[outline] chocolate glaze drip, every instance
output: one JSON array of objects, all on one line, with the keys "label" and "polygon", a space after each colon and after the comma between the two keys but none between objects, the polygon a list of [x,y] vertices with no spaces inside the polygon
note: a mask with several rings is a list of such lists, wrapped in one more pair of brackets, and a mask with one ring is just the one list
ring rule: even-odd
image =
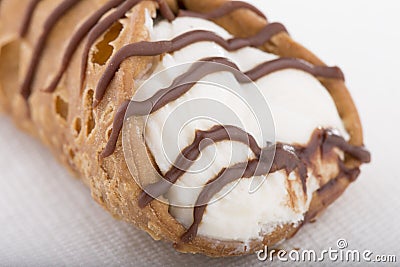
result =
[{"label": "chocolate glaze drip", "polygon": [[123,126],[125,115],[129,105],[130,101],[126,99],[122,104],[115,115],[112,128],[112,132],[104,150],[103,151],[100,155],[101,159],[109,156],[113,154],[116,148],[117,142],[121,131]]},{"label": "chocolate glaze drip", "polygon": [[334,134],[330,131],[326,132],[325,133],[324,140],[323,144],[322,149],[323,154],[326,154],[326,151],[330,151],[334,147],[336,147],[343,151],[347,154],[363,163],[368,163],[371,161],[371,157],[370,152],[364,149],[357,146],[354,146],[345,141],[342,137],[339,136]]},{"label": "chocolate glaze drip", "polygon": [[33,80],[37,70],[37,68],[48,38],[51,32],[55,25],[60,19],[64,15],[77,4],[81,1],[79,0],[65,0],[59,4],[46,20],[44,24],[43,31],[38,40],[34,48],[34,52],[33,52],[31,60],[20,91],[23,98],[27,100],[31,93]]},{"label": "chocolate glaze drip", "polygon": [[[294,152],[296,151],[292,149],[293,147],[286,144],[278,143],[276,147],[273,163],[269,172],[272,173],[281,170],[285,170],[287,175],[296,170],[301,180],[303,192],[306,193],[307,191],[306,184],[307,176],[307,167],[303,160]],[[260,161],[262,162],[264,161],[261,157]]]},{"label": "chocolate glaze drip", "polygon": [[[176,78],[170,86],[160,90],[150,98],[143,101],[131,101],[132,107],[129,111],[128,116],[144,116],[155,112],[164,106],[180,97],[192,88],[200,79],[209,74],[221,71],[228,71],[234,74],[235,78],[242,83],[246,83],[252,80],[256,80],[264,76],[276,71],[288,68],[293,68],[302,70],[314,75],[324,77],[341,79],[343,76],[342,72],[337,67],[326,67],[324,66],[318,67],[311,65],[307,62],[291,58],[281,58],[263,63],[251,70],[240,75],[240,71],[237,65],[228,59],[219,57],[204,58],[193,64],[189,70],[185,73]],[[114,152],[120,131],[122,127],[113,127],[111,136],[101,157],[108,157]],[[115,121],[123,120],[125,113],[118,113],[115,117]],[[217,64],[206,64],[211,62]]]},{"label": "chocolate glaze drip", "polygon": [[215,9],[210,12],[206,13],[199,13],[186,10],[180,10],[178,16],[181,17],[195,17],[210,20],[219,18],[224,16],[230,13],[240,9],[246,9],[251,11],[258,15],[258,16],[267,20],[266,16],[259,9],[252,5],[248,3],[241,1],[229,1],[231,2],[227,2],[219,7],[220,8]]},{"label": "chocolate glaze drip", "polygon": [[110,0],[99,9],[84,22],[72,36],[68,44],[63,56],[62,62],[60,68],[53,79],[50,84],[46,89],[47,92],[54,92],[69,64],[74,54],[81,42],[86,36],[91,29],[97,24],[104,14],[111,10],[111,9],[116,7],[126,0]]},{"label": "chocolate glaze drip", "polygon": [[160,181],[146,186],[140,195],[138,202],[140,207],[143,208],[154,199],[166,193],[171,187],[181,176],[185,174],[199,156],[202,150],[215,142],[220,142],[228,140],[240,142],[249,146],[249,147],[257,158],[260,156],[261,150],[253,136],[239,128],[235,126],[226,125],[224,126],[215,126],[207,131],[198,131],[196,132],[194,141],[182,151],[171,168],[167,172]]},{"label": "chocolate glaze drip", "polygon": [[[303,190],[307,177],[307,166],[304,164],[311,161],[312,156],[320,150],[323,156],[330,152],[336,147],[354,157],[361,162],[366,163],[370,161],[369,152],[362,147],[353,146],[347,143],[342,137],[335,135],[329,130],[325,130],[317,129],[313,134],[308,146],[302,147],[294,146],[287,144],[277,144],[276,151],[272,167],[269,171],[265,158],[257,159],[248,161],[223,170],[212,180],[208,182],[198,197],[193,213],[194,220],[192,224],[180,239],[184,242],[190,242],[197,234],[198,229],[207,206],[208,205],[200,204],[209,202],[215,194],[228,184],[241,178],[247,178],[264,175],[275,172],[279,170],[285,170],[287,174],[296,169],[303,183]],[[340,170],[339,175],[350,175],[351,179],[355,179],[359,173],[357,170],[348,170],[338,158]]]},{"label": "chocolate glaze drip", "polygon": [[144,41],[127,45],[120,49],[111,59],[96,88],[94,106],[96,107],[103,97],[106,90],[120,66],[122,62],[128,58],[135,56],[156,56],[165,53],[171,53],[179,50],[187,46],[197,42],[208,41],[216,43],[228,51],[234,51],[248,46],[257,47],[262,45],[271,39],[275,34],[286,31],[285,27],[279,23],[272,23],[269,24],[254,36],[246,38],[234,38],[226,40],[219,36],[213,32],[201,30],[197,30],[185,33],[171,40],[167,41],[150,42]]},{"label": "chocolate glaze drip", "polygon": [[29,28],[33,15],[34,12],[37,6],[41,0],[31,0],[29,3],[27,8],[25,12],[22,24],[20,31],[20,37],[24,37],[26,34]]},{"label": "chocolate glaze drip", "polygon": [[154,0],[158,3],[160,12],[162,16],[170,22],[174,20],[175,19],[175,15],[165,0]]},{"label": "chocolate glaze drip", "polygon": [[[86,76],[86,70],[90,49],[98,38],[108,30],[113,24],[124,16],[132,8],[139,3],[144,0],[126,0],[119,8],[102,20],[90,31],[88,35],[88,39],[84,48],[81,64],[81,87],[83,86],[84,80]],[[155,0],[159,5],[162,16],[171,22],[175,17],[173,13],[167,4],[164,0]]]}]

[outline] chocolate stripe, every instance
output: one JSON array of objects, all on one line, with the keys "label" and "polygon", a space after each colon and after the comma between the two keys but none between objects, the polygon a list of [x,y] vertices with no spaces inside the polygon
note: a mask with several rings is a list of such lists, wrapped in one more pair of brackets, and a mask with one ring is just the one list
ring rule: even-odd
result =
[{"label": "chocolate stripe", "polygon": [[199,13],[186,10],[180,10],[178,16],[181,17],[195,17],[210,20],[219,18],[240,9],[245,9],[249,10],[253,12],[259,16],[267,20],[266,16],[259,9],[252,5],[248,3],[241,1],[229,1],[217,8],[207,13]]},{"label": "chocolate stripe", "polygon": [[[318,71],[315,70],[316,67],[310,65],[304,61],[296,59],[284,58],[280,58],[276,60],[265,62],[242,75],[238,75],[240,71],[237,65],[228,59],[219,57],[204,58],[193,64],[189,70],[175,79],[169,87],[160,90],[151,97],[143,101],[132,101],[132,107],[129,111],[128,117],[133,116],[144,116],[155,112],[167,104],[177,99],[191,89],[200,79],[209,74],[221,71],[228,71],[233,73],[238,82],[245,83],[251,81],[247,77],[258,78],[269,74],[274,71],[292,67],[323,76],[330,77],[334,77],[333,73],[337,71],[337,67],[318,67]],[[102,155],[104,158],[110,156],[114,151],[110,148],[114,148],[119,135],[118,128],[112,130],[112,138],[109,140],[105,150]],[[337,78],[341,78],[341,70],[336,73]],[[116,121],[122,118],[115,117]],[[211,62],[217,64],[206,64]]]},{"label": "chocolate stripe", "polygon": [[109,156],[114,153],[119,136],[120,133],[122,129],[126,112],[128,108],[130,102],[131,101],[127,100],[122,103],[117,112],[115,115],[112,128],[112,132],[104,150],[103,151],[100,155],[101,159]]},{"label": "chocolate stripe", "polygon": [[217,177],[209,182],[206,186],[207,190],[203,189],[200,194],[196,202],[196,206],[193,212],[194,221],[185,233],[181,237],[182,242],[188,242],[192,240],[197,234],[198,228],[205,212],[207,205],[199,205],[199,203],[206,203],[210,201],[214,195],[218,193],[225,185],[230,183],[242,177],[251,177],[260,161],[257,160],[253,160],[245,163],[240,163],[232,167],[223,169],[217,176]]},{"label": "chocolate stripe", "polygon": [[20,37],[24,37],[26,34],[29,28],[33,15],[34,12],[37,6],[41,0],[31,0],[29,3],[24,15],[22,25],[20,31]]},{"label": "chocolate stripe", "polygon": [[86,20],[78,29],[73,35],[70,40],[64,53],[61,65],[55,76],[52,80],[50,84],[46,89],[47,92],[54,92],[69,64],[73,56],[81,42],[86,36],[91,29],[95,26],[105,13],[123,3],[126,0],[111,0],[105,4]]},{"label": "chocolate stripe", "polygon": [[[122,4],[119,8],[102,20],[90,31],[88,35],[88,39],[84,48],[81,65],[81,73],[80,77],[81,83],[82,88],[86,75],[86,71],[89,54],[91,48],[94,44],[96,40],[110,28],[114,23],[120,19],[130,10],[139,3],[144,0],[126,0],[126,2]],[[175,17],[167,4],[164,0],[158,0],[156,1],[159,5],[162,16],[170,21],[174,19]]]},{"label": "chocolate stripe", "polygon": [[257,35],[246,38],[234,38],[226,40],[219,36],[213,32],[201,30],[197,30],[185,33],[169,41],[148,42],[144,41],[127,45],[120,49],[112,58],[109,63],[96,88],[95,96],[94,107],[102,100],[106,90],[123,61],[134,56],[156,56],[165,53],[171,53],[197,42],[207,41],[216,43],[228,51],[233,51],[250,46],[257,47],[262,45],[271,39],[276,34],[287,30],[279,23],[271,23],[261,30]]},{"label": "chocolate stripe", "polygon": [[343,151],[347,154],[363,163],[368,163],[371,161],[371,157],[370,152],[361,147],[352,145],[347,142],[341,137],[332,133],[333,132],[326,132],[325,135],[325,140],[323,148],[322,146],[323,152],[332,150],[332,147],[336,147]]},{"label": "chocolate stripe", "polygon": [[245,73],[251,80],[255,81],[262,77],[274,72],[285,69],[296,69],[301,70],[317,77],[322,77],[336,79],[345,81],[344,75],[340,68],[336,67],[316,66],[311,64],[306,61],[298,59],[288,58],[278,58],[278,59],[266,62],[259,65],[250,71]]},{"label": "chocolate stripe", "polygon": [[[143,101],[132,101],[132,107],[129,111],[128,116],[145,116],[155,112],[167,104],[175,100],[187,92],[200,80],[204,77],[210,74],[223,71],[228,71],[233,73],[238,81],[242,83],[251,82],[245,75],[239,75],[240,73],[238,67],[228,59],[219,57],[212,57],[210,58],[206,58],[194,63],[188,71],[174,79],[174,80],[170,86],[166,88],[158,90],[153,96]],[[207,64],[212,62],[217,64]]]},{"label": "chocolate stripe", "polygon": [[37,71],[37,68],[44,50],[48,38],[50,34],[54,27],[61,18],[70,10],[77,4],[81,1],[79,0],[64,0],[61,4],[56,7],[46,20],[44,24],[43,31],[38,40],[34,48],[34,51],[31,58],[28,69],[25,76],[20,92],[24,99],[28,100],[32,90],[32,85],[34,77]]},{"label": "chocolate stripe", "polygon": [[[311,157],[320,150],[324,155],[331,152],[335,147],[341,149],[344,153],[349,153],[354,156],[361,162],[370,162],[369,153],[362,147],[356,147],[349,144],[341,137],[333,134],[330,130],[325,130],[317,129],[313,134],[308,145],[302,148],[293,146],[288,144],[278,144],[272,166],[268,171],[268,159],[264,158],[248,161],[223,170],[214,179],[207,183],[199,195],[193,213],[194,220],[192,224],[182,236],[181,239],[184,242],[190,242],[197,234],[198,228],[201,222],[207,206],[201,203],[207,203],[220,191],[228,184],[242,178],[249,178],[255,176],[266,175],[281,170],[285,170],[287,174],[296,170],[300,176],[303,184],[303,190],[307,176],[307,167],[305,163],[310,162]],[[347,171],[338,156],[338,163],[340,168],[339,175]],[[360,172],[351,172],[350,179],[355,179]],[[267,156],[269,148],[265,148]],[[317,146],[311,144],[321,144]]]},{"label": "chocolate stripe", "polygon": [[156,0],[159,6],[159,10],[162,16],[170,22],[174,20],[175,19],[175,15],[171,9],[168,4],[165,0]]},{"label": "chocolate stripe", "polygon": [[235,126],[225,125],[218,125],[207,131],[197,131],[193,142],[183,150],[177,158],[172,166],[160,181],[146,186],[139,197],[139,207],[143,208],[150,203],[153,199],[165,194],[178,179],[187,172],[194,162],[199,156],[202,150],[214,142],[231,141],[240,142],[249,146],[249,147],[257,158],[260,156],[261,150],[253,136],[239,128]]}]

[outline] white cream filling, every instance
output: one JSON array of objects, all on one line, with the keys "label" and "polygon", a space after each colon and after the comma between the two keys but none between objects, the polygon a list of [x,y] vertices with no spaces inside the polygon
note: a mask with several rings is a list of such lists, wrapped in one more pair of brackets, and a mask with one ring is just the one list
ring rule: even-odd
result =
[{"label": "white cream filling", "polygon": [[[287,223],[297,223],[303,219],[303,214],[307,211],[312,194],[318,187],[318,180],[310,174],[307,184],[307,197],[302,193],[300,179],[293,173],[288,177],[282,170],[270,175],[255,193],[249,194],[250,179],[241,179],[229,193],[223,196],[233,185],[228,185],[213,198],[218,200],[208,205],[199,228],[199,234],[223,240],[238,240],[245,241],[261,238],[261,234],[269,233],[277,226]],[[197,84],[189,92],[150,115],[146,126],[145,139],[161,171],[165,173],[183,148],[187,146],[193,141],[196,130],[206,130],[219,123],[237,125],[253,135],[260,146],[264,147],[270,136],[262,137],[251,111],[236,95],[210,85]],[[289,69],[276,72],[259,79],[256,84],[269,105],[275,122],[275,141],[287,143],[306,144],[314,130],[319,127],[327,127],[337,129],[341,135],[348,137],[333,100],[327,91],[315,77],[303,71]],[[231,166],[236,163],[245,161],[254,156],[247,146],[241,143],[224,141],[210,146],[203,150],[201,156],[186,174],[182,176],[166,195],[170,202],[186,206],[194,204],[203,185],[218,174],[223,168]],[[216,56],[229,58],[238,65],[242,71],[246,71],[263,62],[277,58],[275,56],[256,49],[247,47],[230,53],[213,42],[200,42],[164,56],[156,70],[160,71],[187,62],[191,63],[203,58]],[[177,19],[171,23],[163,21],[154,26],[151,33],[152,41],[169,40],[183,33],[194,30],[205,30],[212,31],[227,39],[232,37],[225,30],[213,23],[202,19],[182,17]],[[204,98],[222,102],[227,109],[232,109],[238,117],[237,121],[217,110],[215,121],[206,118],[189,121],[208,109],[213,109],[212,105],[204,106]],[[189,226],[193,221],[193,208],[171,206],[170,213],[185,226]],[[208,75],[205,79],[218,80],[226,82],[239,90],[253,89],[237,83],[231,74],[226,72]],[[289,181],[297,197],[293,208],[290,202],[288,188]],[[176,78],[162,75],[164,85]],[[148,89],[141,97],[149,97],[155,92]],[[181,190],[180,186],[198,187],[192,190]]]}]

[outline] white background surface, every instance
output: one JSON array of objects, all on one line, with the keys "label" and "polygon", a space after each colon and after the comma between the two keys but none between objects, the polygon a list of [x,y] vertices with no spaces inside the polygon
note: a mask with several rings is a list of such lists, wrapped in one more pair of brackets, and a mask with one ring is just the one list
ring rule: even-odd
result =
[{"label": "white background surface", "polygon": [[[372,153],[372,163],[364,167],[361,176],[346,192],[316,223],[306,226],[292,239],[285,243],[283,247],[321,250],[336,246],[336,239],[344,238],[348,241],[350,249],[370,249],[376,254],[396,254],[400,262],[400,232],[399,228],[400,192],[399,150],[400,146],[399,130],[400,116],[400,33],[398,28],[400,24],[400,4],[393,0],[380,1],[344,0],[329,1],[307,0],[299,1],[287,0],[252,1],[264,4],[263,8],[271,21],[280,21],[285,24],[294,38],[312,50],[329,64],[342,66],[347,78],[347,83],[359,109],[364,126],[366,145]],[[89,190],[79,181],[70,176],[37,141],[15,129],[8,119],[0,114],[0,265],[37,266],[53,265],[84,266],[143,266],[147,265],[162,266],[188,265],[197,266],[239,266],[244,265],[281,266],[277,263],[258,262],[255,255],[226,259],[212,259],[199,255],[183,255],[175,252],[169,244],[154,241],[146,234],[129,225],[115,220],[91,199]],[[310,262],[298,265],[309,266]]]}]

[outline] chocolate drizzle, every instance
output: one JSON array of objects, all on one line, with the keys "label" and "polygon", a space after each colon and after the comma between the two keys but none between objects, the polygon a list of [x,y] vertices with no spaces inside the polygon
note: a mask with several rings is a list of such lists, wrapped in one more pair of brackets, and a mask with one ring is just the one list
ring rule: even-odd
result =
[{"label": "chocolate drizzle", "polygon": [[129,105],[130,101],[126,99],[122,104],[115,115],[112,128],[112,131],[109,139],[104,150],[103,151],[100,155],[101,159],[109,156],[113,154],[116,148],[117,142],[121,131],[123,126],[125,115]]},{"label": "chocolate drizzle", "polygon": [[324,140],[322,148],[322,152],[324,155],[328,151],[332,150],[333,147],[336,147],[343,151],[347,154],[363,163],[369,163],[371,159],[371,155],[368,151],[364,149],[360,149],[360,147],[352,145],[347,142],[341,137],[337,135],[336,135],[329,131],[325,133]]},{"label": "chocolate drizzle", "polygon": [[[159,90],[151,97],[143,101],[131,101],[132,108],[129,111],[128,117],[133,116],[145,116],[155,112],[164,106],[180,97],[192,88],[200,79],[209,74],[222,71],[228,71],[234,74],[237,81],[241,83],[247,83],[252,80],[254,81],[264,76],[276,71],[288,68],[300,69],[313,75],[330,78],[343,79],[343,74],[338,67],[315,66],[311,65],[307,62],[292,58],[281,58],[263,63],[244,73],[241,72],[236,64],[226,58],[218,57],[206,58],[194,63],[187,72],[176,78],[169,87]],[[107,157],[113,154],[122,127],[113,127],[111,136],[101,157]],[[118,112],[114,120],[118,122],[122,120],[126,113]],[[126,110],[127,106],[124,102],[123,106]]]},{"label": "chocolate drizzle", "polygon": [[251,11],[258,15],[258,16],[267,20],[266,16],[259,9],[252,5],[248,3],[241,1],[229,1],[217,8],[207,13],[199,13],[186,10],[180,10],[178,16],[181,17],[193,17],[205,19],[210,20],[219,18],[224,16],[234,11],[242,9],[246,9]]},{"label": "chocolate drizzle", "polygon": [[259,47],[271,39],[276,34],[287,30],[285,28],[281,23],[271,23],[254,36],[246,38],[234,38],[226,40],[213,32],[201,30],[196,30],[185,33],[171,40],[167,41],[150,42],[144,41],[127,45],[120,49],[111,59],[96,88],[94,106],[95,108],[102,99],[108,86],[111,82],[115,74],[118,70],[122,62],[128,58],[135,56],[155,56],[167,53],[171,53],[179,50],[194,43],[205,41],[214,42],[216,43],[228,51],[234,51],[248,46]]},{"label": "chocolate drizzle", "polygon": [[263,63],[259,65],[253,69],[245,73],[251,80],[255,81],[259,79],[264,76],[277,71],[285,69],[296,69],[301,70],[315,76],[316,77],[320,77],[336,79],[344,81],[345,78],[343,73],[340,68],[336,67],[318,66],[313,65],[303,60],[296,59],[292,58],[279,58],[274,60]]},{"label": "chocolate drizzle", "polygon": [[[317,129],[313,134],[308,145],[302,147],[285,144],[278,144],[271,169],[268,169],[269,165],[264,163],[268,162],[268,157],[260,158],[237,164],[232,167],[223,170],[213,179],[207,183],[199,195],[193,211],[193,216],[194,220],[192,224],[182,236],[181,239],[185,243],[191,241],[196,235],[203,216],[206,210],[207,204],[202,204],[209,202],[215,194],[216,194],[224,187],[230,183],[242,178],[249,178],[255,176],[266,175],[281,170],[285,170],[288,174],[296,169],[300,176],[303,186],[303,191],[307,176],[307,167],[313,167],[304,165],[308,162],[311,162],[311,158],[319,151],[323,151],[322,157],[333,150],[335,147],[352,156],[361,162],[366,163],[370,162],[370,154],[362,147],[352,146],[341,137],[332,133],[330,130],[325,130]],[[349,174],[350,179],[355,179],[359,173],[358,168],[350,170],[338,159],[340,169],[339,176]],[[266,155],[270,155],[268,146]]]},{"label": "chocolate drizzle", "polygon": [[207,131],[197,131],[193,142],[181,152],[175,162],[159,182],[146,186],[139,198],[139,205],[142,209],[155,198],[165,194],[170,188],[181,176],[185,174],[199,156],[202,150],[214,142],[220,142],[228,140],[233,141],[240,142],[247,145],[252,151],[257,158],[260,157],[261,149],[258,145],[253,136],[239,128],[235,126],[226,125],[222,126],[215,126]]},{"label": "chocolate drizzle", "polygon": [[174,20],[175,19],[175,15],[165,0],[154,0],[158,3],[159,7],[159,10],[162,16],[170,22]]},{"label": "chocolate drizzle", "polygon": [[64,15],[77,4],[81,1],[79,0],[65,0],[59,4],[55,9],[45,21],[42,33],[39,38],[34,48],[34,51],[24,79],[23,83],[21,87],[21,94],[26,101],[29,97],[32,90],[32,85],[35,75],[37,71],[37,67],[39,63],[48,38],[51,32],[55,25],[59,20]]},{"label": "chocolate drizzle", "polygon": [[22,25],[20,31],[20,37],[24,37],[26,34],[29,28],[33,15],[34,12],[37,6],[41,0],[31,0],[29,3],[24,15]]}]

